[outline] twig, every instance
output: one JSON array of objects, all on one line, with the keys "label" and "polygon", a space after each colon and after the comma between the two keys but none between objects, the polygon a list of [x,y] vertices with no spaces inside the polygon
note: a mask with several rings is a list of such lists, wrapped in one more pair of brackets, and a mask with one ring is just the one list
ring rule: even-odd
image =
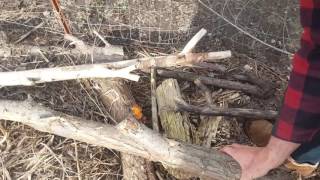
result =
[{"label": "twig", "polygon": [[155,172],[158,179],[160,180],[164,180],[164,179],[161,175],[159,171],[158,170]]},{"label": "twig", "polygon": [[227,70],[228,69],[224,66],[219,64],[215,64],[211,63],[202,62],[200,63],[194,64],[196,65],[202,68],[203,68],[219,72],[225,73]]},{"label": "twig", "polygon": [[181,99],[175,99],[176,103],[176,110],[179,111],[184,111],[196,113],[203,115],[212,116],[223,116],[240,117],[252,119],[262,119],[275,120],[278,116],[278,112],[269,110],[261,111],[263,110],[250,109],[232,108],[222,109],[224,108],[205,107],[201,107],[188,104],[184,101]]},{"label": "twig", "polygon": [[172,78],[176,78],[194,82],[197,79],[201,80],[202,83],[209,85],[211,85],[222,88],[238,90],[254,95],[258,97],[265,97],[265,93],[263,90],[256,86],[248,84],[245,84],[238,82],[215,78],[211,77],[201,76],[194,73],[177,71],[159,70],[157,70],[157,72],[160,76]]},{"label": "twig", "polygon": [[211,92],[207,86],[202,83],[200,79],[196,79],[194,82],[202,91],[205,95],[205,96],[208,106],[213,107],[215,107],[214,104],[211,94]]},{"label": "twig", "polygon": [[159,128],[158,111],[157,106],[156,89],[156,72],[155,68],[152,67],[151,70],[151,74],[150,78],[151,84],[151,95],[152,111],[152,125],[154,131],[159,132]]},{"label": "twig", "polygon": [[179,56],[181,56],[191,52],[199,41],[204,37],[207,32],[207,30],[203,28],[198,32],[198,33],[194,35],[191,39],[186,45],[183,50],[179,53]]},{"label": "twig", "polygon": [[123,60],[124,55],[123,48],[120,46],[114,46],[98,47],[86,45],[84,42],[76,37],[69,34],[67,34],[63,37],[67,40],[71,41],[76,47],[73,51],[76,51],[71,54],[88,55],[89,55],[95,60],[100,60],[109,59],[112,61],[119,61]]},{"label": "twig", "polygon": [[0,131],[3,135],[3,137],[0,141],[0,145],[1,145],[5,142],[6,142],[9,136],[8,130],[7,132],[4,128],[3,128],[1,124],[0,125]]},{"label": "twig", "polygon": [[19,43],[25,39],[32,33],[43,26],[44,24],[44,22],[41,22],[40,24],[36,26],[28,32],[20,37],[19,39],[14,42],[14,44],[18,44]]},{"label": "twig", "polygon": [[44,54],[41,50],[40,48],[35,47],[31,50],[34,51],[30,53],[38,54],[36,53],[40,54],[40,55],[45,61],[45,62],[49,63],[50,61],[49,60]]},{"label": "twig", "polygon": [[98,38],[99,36],[99,38],[105,45],[105,47],[111,47],[111,44],[106,41],[96,30],[93,30],[93,32]]},{"label": "twig", "polygon": [[81,173],[79,161],[78,152],[78,146],[76,141],[74,139],[75,151],[75,161],[76,159],[77,168],[78,180],[79,180],[83,179],[81,177]]},{"label": "twig", "polygon": [[51,3],[53,7],[54,11],[58,16],[61,24],[62,24],[65,34],[71,34],[71,29],[69,24],[65,16],[64,15],[60,6],[59,0],[51,0]]},{"label": "twig", "polygon": [[129,73],[137,68],[134,66],[130,66],[122,69],[116,70],[111,70],[107,68],[104,64],[91,64],[89,65],[84,65],[72,66],[49,68],[37,69],[31,70],[11,72],[0,72],[0,87],[9,86],[20,86],[18,85],[26,86],[30,86],[41,83],[60,81],[69,80],[89,78],[112,78],[116,77],[128,79],[134,81],[138,81],[140,76]]}]

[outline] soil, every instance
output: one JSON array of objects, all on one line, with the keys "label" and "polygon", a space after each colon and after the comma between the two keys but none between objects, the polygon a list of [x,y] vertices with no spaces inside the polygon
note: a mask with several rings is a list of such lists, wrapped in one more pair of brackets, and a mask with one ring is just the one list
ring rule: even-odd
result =
[{"label": "soil", "polygon": [[[180,70],[189,71],[208,76],[229,78],[233,74],[246,71],[273,85],[275,90],[271,97],[265,99],[253,97],[238,91],[208,87],[214,92],[219,92],[215,97],[215,103],[230,107],[244,107],[249,108],[279,110],[290,71],[290,56],[265,46],[240,32],[224,20],[215,15],[197,1],[191,0],[165,0],[161,1],[151,0],[110,0],[106,1],[98,0],[61,0],[62,8],[72,28],[73,34],[90,45],[103,46],[102,42],[91,32],[96,29],[112,44],[124,46],[127,58],[133,58],[143,56],[152,56],[175,53],[182,49],[186,42],[201,28],[207,29],[208,33],[198,44],[195,51],[202,52],[229,50],[233,51],[233,57],[219,63],[228,69],[227,73],[223,74],[210,70],[190,68],[180,68]],[[24,125],[7,121],[0,121],[0,128],[9,133],[8,141],[0,145],[0,177],[16,179],[20,177],[35,179],[76,179],[80,177],[84,179],[122,179],[119,154],[111,150],[36,131]],[[300,32],[298,0],[291,1],[287,0],[247,0],[231,1],[223,0],[207,1],[203,0],[204,3],[240,28],[272,46],[276,47],[291,53],[295,52],[299,46],[299,36]],[[7,0],[1,0],[0,5],[0,38],[0,51],[8,44],[12,44],[23,35],[43,21],[45,25],[32,33],[24,40],[16,45],[17,49],[23,45],[63,47],[72,48],[68,43],[63,40],[63,30],[52,9],[49,1],[40,0],[32,1],[21,0],[17,1]],[[92,120],[109,123],[110,119],[95,90],[85,88],[80,81],[69,81],[44,84],[33,87],[4,87],[0,89],[0,99],[9,99],[22,100],[30,96],[36,101],[58,111]],[[49,63],[42,59],[19,54],[19,56],[1,57],[0,66],[0,71],[13,71],[46,67],[53,67],[78,64],[93,63],[70,55],[48,57]],[[234,142],[252,144],[242,130],[245,119],[226,118],[219,125],[217,136],[212,142],[212,148],[217,148]],[[136,100],[142,108],[147,119],[151,119],[150,79],[148,74],[141,72],[137,72],[142,78],[138,83],[128,82]],[[196,105],[205,105],[205,99],[201,91],[190,82],[179,81],[183,96],[189,102]],[[163,170],[162,166],[157,166],[164,179],[174,179]],[[191,120],[195,125],[200,121],[200,116],[196,114],[191,114]],[[159,78],[158,85],[164,79]],[[0,140],[3,134],[0,130]]]}]

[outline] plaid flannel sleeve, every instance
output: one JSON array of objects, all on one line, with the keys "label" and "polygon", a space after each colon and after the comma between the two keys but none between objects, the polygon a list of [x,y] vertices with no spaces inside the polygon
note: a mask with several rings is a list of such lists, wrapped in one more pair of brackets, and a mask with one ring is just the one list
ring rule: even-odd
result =
[{"label": "plaid flannel sleeve", "polygon": [[300,0],[301,23],[304,30],[301,40],[301,48],[295,55],[293,59],[293,69],[291,73],[287,90],[285,94],[284,103],[278,120],[277,121],[273,130],[273,135],[281,139],[293,142],[300,143],[308,142],[313,139],[314,135],[318,133],[320,129],[320,0]]}]

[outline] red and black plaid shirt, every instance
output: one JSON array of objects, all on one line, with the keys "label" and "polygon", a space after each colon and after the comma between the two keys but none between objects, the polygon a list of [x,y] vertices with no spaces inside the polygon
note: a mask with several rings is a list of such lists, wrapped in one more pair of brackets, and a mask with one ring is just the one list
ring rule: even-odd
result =
[{"label": "red and black plaid shirt", "polygon": [[293,69],[291,73],[289,82],[280,116],[273,130],[273,135],[277,137],[291,142],[302,143],[312,140],[316,133],[320,133],[320,0],[300,0],[301,23],[304,29],[301,41],[301,48],[295,55],[293,59]]}]

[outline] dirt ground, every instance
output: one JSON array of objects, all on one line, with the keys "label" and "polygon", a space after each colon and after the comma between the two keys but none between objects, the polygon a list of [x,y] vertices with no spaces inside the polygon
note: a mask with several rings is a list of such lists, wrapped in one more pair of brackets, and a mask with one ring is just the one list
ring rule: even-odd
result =
[{"label": "dirt ground", "polygon": [[[74,35],[91,45],[102,46],[102,42],[93,34],[93,30],[98,30],[111,44],[123,45],[127,58],[168,54],[178,52],[190,38],[194,34],[201,28],[207,29],[208,33],[197,46],[196,51],[201,52],[228,50],[233,51],[233,57],[220,63],[229,69],[227,74],[220,74],[214,71],[189,68],[183,70],[216,77],[224,77],[228,78],[228,74],[239,72],[246,69],[260,78],[275,85],[275,91],[270,98],[264,99],[253,97],[238,91],[224,89],[219,91],[216,87],[210,87],[211,90],[218,91],[216,103],[221,103],[231,107],[244,107],[268,110],[279,110],[290,71],[290,55],[280,52],[276,48],[293,54],[299,46],[299,35],[301,31],[299,20],[298,0],[243,0],[231,1],[227,0],[203,1],[207,7],[194,0],[166,0],[162,1],[150,0],[73,0],[69,1],[61,0],[62,7],[71,26]],[[0,121],[0,140],[8,133],[8,139],[0,145],[0,179],[48,179],[122,179],[119,153],[105,148],[98,147],[53,135],[36,131],[24,125],[7,121]],[[67,47],[66,43],[63,39],[63,31],[52,9],[49,1],[39,0],[34,1],[18,0],[0,0],[0,32],[5,35],[0,36],[0,51],[8,44],[12,44],[23,35],[42,22],[43,26],[32,33],[24,40],[16,44],[17,48],[25,45],[42,46]],[[106,110],[94,89],[88,89],[79,81],[69,81],[43,84],[32,87],[4,87],[0,89],[0,99],[25,100],[29,95],[36,101],[58,111],[88,119],[108,123],[110,119]],[[68,55],[47,57],[49,61],[24,55],[18,56],[12,55],[5,57],[0,57],[0,71],[13,71],[46,67],[55,67],[69,65],[89,63],[95,63],[94,60],[82,59]],[[212,148],[235,142],[251,144],[242,129],[242,121],[231,120],[220,123],[216,139],[212,140]],[[135,99],[142,108],[147,119],[151,119],[150,81],[149,74],[138,72],[142,77],[138,83],[128,82]],[[201,92],[191,82],[179,81],[184,98],[193,104],[200,105],[205,101]],[[268,47],[238,30],[234,26],[239,28],[273,47]],[[164,179],[174,179],[159,168]],[[199,120],[199,115],[193,115],[192,122],[196,124]],[[216,15],[209,8],[220,14],[223,18]]]}]

